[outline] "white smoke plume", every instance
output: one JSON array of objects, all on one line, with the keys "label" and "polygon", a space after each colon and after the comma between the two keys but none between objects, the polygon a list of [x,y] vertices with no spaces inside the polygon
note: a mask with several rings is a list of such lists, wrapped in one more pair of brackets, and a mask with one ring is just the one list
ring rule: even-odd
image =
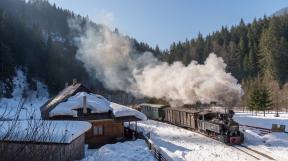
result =
[{"label": "white smoke plume", "polygon": [[[198,64],[194,60],[187,67],[180,62],[176,62],[170,65],[165,62],[161,62],[154,57],[152,53],[147,52],[143,53],[137,53],[133,47],[131,40],[126,37],[112,31],[106,27],[103,27],[99,30],[95,30],[95,28],[87,25],[82,35],[78,39],[78,44],[79,49],[76,56],[79,60],[83,62],[89,73],[101,81],[105,87],[111,90],[120,90],[131,93],[136,96],[146,96],[164,99],[175,105],[184,104],[193,104],[199,101],[203,103],[218,102],[227,105],[234,105],[239,100],[243,93],[241,86],[233,76],[225,71],[226,65],[222,58],[218,57],[213,53],[210,54],[204,64]],[[75,22],[71,25],[75,30]]]}]

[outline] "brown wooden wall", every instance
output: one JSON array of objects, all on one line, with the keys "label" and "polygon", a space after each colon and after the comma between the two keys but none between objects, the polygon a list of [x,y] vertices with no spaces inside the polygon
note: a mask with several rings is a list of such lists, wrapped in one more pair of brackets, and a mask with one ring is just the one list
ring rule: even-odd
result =
[{"label": "brown wooden wall", "polygon": [[[118,138],[124,137],[124,127],[122,123],[120,122],[116,122],[112,119],[107,119],[103,120],[97,120],[89,121],[92,125],[91,129],[85,133],[85,140],[86,144],[89,144],[89,148],[92,148],[101,146],[108,143],[113,143],[117,140],[115,139]],[[93,133],[93,128],[96,126],[103,126],[103,135],[101,136],[94,136]]]},{"label": "brown wooden wall", "polygon": [[165,109],[165,117],[164,121],[166,121],[179,126],[188,128],[195,129],[197,128],[197,123],[196,125],[197,119],[197,115],[196,113],[192,113],[184,111],[168,109]]},{"label": "brown wooden wall", "polygon": [[79,160],[83,159],[84,155],[84,144],[85,138],[84,134],[83,134],[69,144],[59,143],[61,144],[53,143],[41,143],[10,142],[4,141],[6,142],[0,142],[0,160],[7,161],[20,161],[18,160],[25,161],[70,161]]}]

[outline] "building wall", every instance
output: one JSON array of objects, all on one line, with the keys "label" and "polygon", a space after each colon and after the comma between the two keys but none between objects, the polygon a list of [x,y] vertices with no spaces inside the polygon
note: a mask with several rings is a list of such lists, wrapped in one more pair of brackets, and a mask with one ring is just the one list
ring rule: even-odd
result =
[{"label": "building wall", "polygon": [[11,161],[20,161],[18,160],[25,161],[70,161],[79,160],[83,159],[84,155],[84,144],[85,138],[84,134],[83,134],[70,143],[69,144],[59,143],[42,143],[20,142],[0,142],[0,160]]},{"label": "building wall", "polygon": [[[89,148],[97,148],[105,144],[111,143],[115,143],[117,138],[121,138],[124,137],[124,131],[123,120],[115,120],[109,115],[110,118],[105,118],[106,114],[102,114],[103,118],[101,119],[100,120],[101,117],[90,116],[85,116],[81,118],[77,117],[68,117],[62,116],[50,118],[52,120],[69,120],[73,121],[73,120],[90,122],[92,125],[91,129],[88,130],[85,134],[85,143],[89,145]],[[93,131],[95,126],[97,127],[101,126],[103,130],[103,134],[101,135],[94,135]],[[86,120],[90,117],[90,119],[94,118],[95,117],[95,120]],[[134,117],[133,120],[135,120]]]},{"label": "building wall", "polygon": [[[88,121],[92,124],[92,128],[86,132],[85,137],[85,142],[90,145],[88,146],[91,148],[98,147],[108,143],[112,143],[117,141],[115,139],[124,137],[124,127],[122,123],[120,122],[116,122],[112,119],[106,119],[104,120],[92,120]],[[95,127],[99,127],[99,126],[103,128],[103,134],[101,135],[95,135],[93,131]]]}]

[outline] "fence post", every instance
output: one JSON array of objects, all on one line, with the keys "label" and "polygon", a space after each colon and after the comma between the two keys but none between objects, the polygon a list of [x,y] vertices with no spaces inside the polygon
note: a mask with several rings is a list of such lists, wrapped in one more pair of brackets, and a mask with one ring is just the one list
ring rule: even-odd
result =
[{"label": "fence post", "polygon": [[161,161],[161,154],[159,150],[158,153],[158,161]]},{"label": "fence post", "polygon": [[[155,148],[150,140],[150,133],[146,135],[142,133],[136,131],[137,134],[143,137],[140,138],[143,138],[146,142],[148,146],[149,150],[152,150],[152,154],[153,152],[155,158],[159,161],[170,161],[168,160],[166,159],[168,158],[165,158],[167,154],[164,152],[165,155],[163,156],[161,153],[161,149],[158,149],[158,148],[156,145]],[[128,128],[128,129],[132,130],[129,128]]]}]

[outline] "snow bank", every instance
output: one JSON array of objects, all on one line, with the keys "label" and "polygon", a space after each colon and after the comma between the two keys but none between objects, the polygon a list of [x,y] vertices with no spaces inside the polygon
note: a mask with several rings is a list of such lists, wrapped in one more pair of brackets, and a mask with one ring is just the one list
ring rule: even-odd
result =
[{"label": "snow bank", "polygon": [[[13,86],[12,98],[0,98],[0,117],[1,117],[5,119],[13,119],[18,115],[19,115],[19,119],[25,119],[33,117],[34,118],[41,118],[40,110],[39,107],[45,103],[48,99],[49,98],[48,89],[46,85],[36,80],[34,80],[36,83],[37,91],[29,90],[26,76],[22,70],[16,70],[16,75],[13,79]],[[23,95],[24,95],[28,96],[24,99],[23,100]],[[23,108],[22,106],[23,103]],[[21,109],[19,108],[22,107]]]},{"label": "snow bank", "polygon": [[149,120],[147,121],[142,121],[138,122],[137,126],[140,131],[144,131],[146,133],[150,132],[150,136],[151,140],[165,152],[175,161],[232,161],[230,160],[237,161],[254,161],[254,158],[236,149],[214,140],[188,130],[181,128],[168,124],[156,121]]},{"label": "snow bank", "polygon": [[270,133],[263,136],[258,135],[257,132],[256,132],[252,130],[245,130],[244,133],[245,141],[244,139],[244,144],[249,147],[253,149],[257,150],[271,156],[276,159],[281,161],[288,160],[288,154],[287,156],[288,148],[288,134],[286,133]]},{"label": "snow bank", "polygon": [[[41,142],[64,143],[69,143],[73,141],[73,140],[81,135],[91,128],[91,124],[87,122],[79,121],[53,121],[33,120],[27,120],[23,121],[4,121],[0,122],[0,140],[15,141],[32,141]],[[7,136],[8,132],[10,134]]]},{"label": "snow bank", "polygon": [[91,92],[91,94],[84,92],[78,92],[76,95],[72,96],[65,102],[63,102],[59,104],[51,111],[50,110],[49,116],[51,117],[59,115],[68,115],[72,116],[77,117],[77,111],[76,113],[75,109],[83,108],[83,97],[86,96],[87,100],[87,108],[91,109],[91,113],[103,113],[109,111],[113,109],[109,106],[111,104],[110,103],[107,99],[102,96],[93,94]]},{"label": "snow bank", "polygon": [[113,113],[115,117],[121,117],[130,116],[134,116],[139,119],[144,121],[148,119],[147,118],[146,115],[141,112],[140,112],[136,110],[122,105],[111,102],[110,105],[113,110]]},{"label": "snow bank", "polygon": [[135,141],[129,141],[121,143],[112,144],[108,144],[103,146],[99,149],[91,156],[89,156],[82,160],[83,161],[110,161],[156,161],[151,152],[148,148],[144,140],[139,139]]},{"label": "snow bank", "polygon": [[[288,154],[287,156],[288,148],[288,134],[286,133],[269,133],[263,136],[258,135],[262,132],[257,129],[250,128],[246,127],[241,127],[241,130],[243,130],[245,139],[244,140],[244,144],[249,147],[253,149],[257,150],[271,156],[276,159],[281,161],[288,160]],[[274,124],[279,124],[286,125],[286,132],[288,129],[288,114],[286,113],[280,113],[280,117],[274,117],[275,113],[272,113],[266,114],[265,118],[260,112],[257,116],[250,114],[252,113],[243,113],[237,112],[234,117],[235,120],[241,124],[260,127],[271,129],[273,123]]]},{"label": "snow bank", "polygon": [[287,126],[285,130],[288,131],[288,113],[280,113],[280,117],[274,117],[275,114],[267,114],[265,118],[262,114],[258,114],[258,116],[253,115],[253,117],[251,113],[236,113],[233,118],[234,118],[234,120],[241,124],[246,125],[261,127],[270,129],[272,128],[272,124],[279,124]]}]

